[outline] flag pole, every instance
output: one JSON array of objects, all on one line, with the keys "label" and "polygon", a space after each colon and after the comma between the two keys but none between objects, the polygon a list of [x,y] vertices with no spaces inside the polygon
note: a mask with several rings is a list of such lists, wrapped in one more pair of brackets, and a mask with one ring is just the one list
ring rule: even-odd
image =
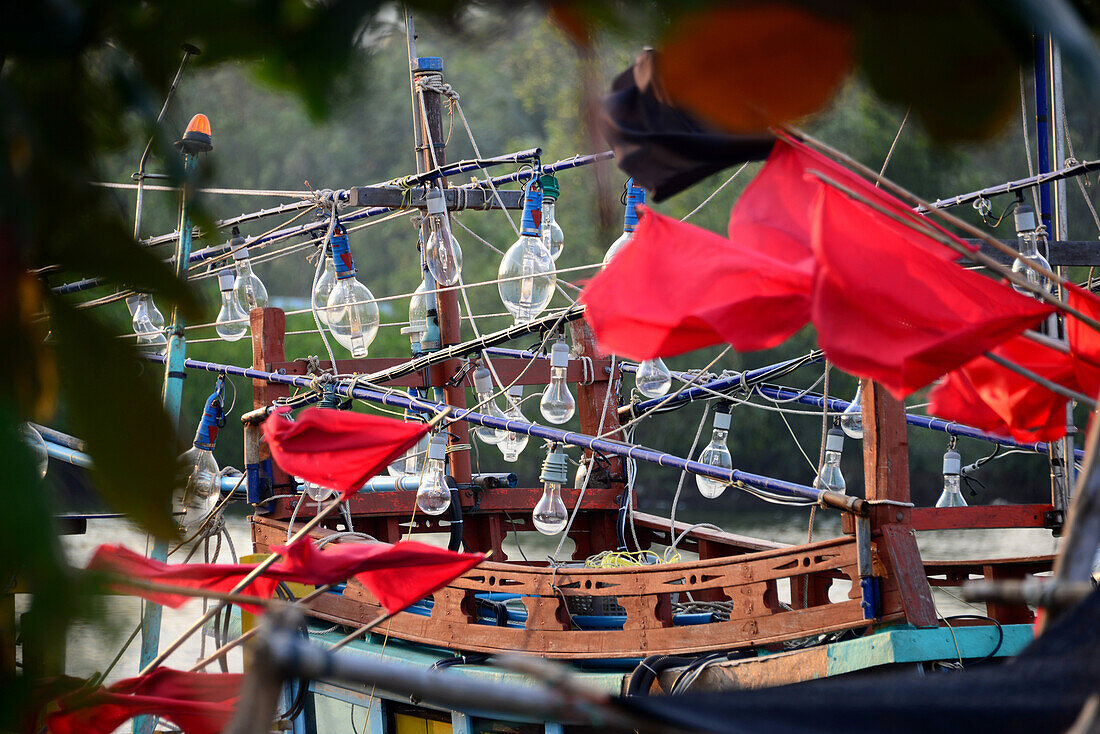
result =
[{"label": "flag pole", "polygon": [[[139,676],[146,674],[161,664],[193,634],[200,629],[226,606],[226,602],[220,602],[209,610],[141,670]],[[291,545],[305,536],[326,517],[338,508],[344,500],[338,496],[296,532],[286,545]],[[244,589],[279,559],[280,555],[272,553],[260,563],[233,588],[230,593],[238,593]],[[439,412],[426,424],[429,429],[433,428],[443,422],[451,411],[449,405]]]}]

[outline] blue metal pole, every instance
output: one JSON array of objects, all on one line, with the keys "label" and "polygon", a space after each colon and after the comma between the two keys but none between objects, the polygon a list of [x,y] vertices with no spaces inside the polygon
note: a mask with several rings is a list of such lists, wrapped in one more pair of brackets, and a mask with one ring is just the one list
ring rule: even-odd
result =
[{"label": "blue metal pole", "polygon": [[[1049,36],[1034,36],[1034,72],[1037,145],[1039,175],[1051,172],[1048,101],[1049,97],[1047,60]],[[1044,183],[1039,186],[1040,218],[1048,233],[1052,233],[1051,183]]]},{"label": "blue metal pole", "polygon": [[[559,443],[582,447],[601,453],[625,457],[675,469],[685,470],[727,482],[742,483],[787,497],[820,501],[826,493],[816,488],[737,470],[724,469],[650,449],[594,437],[584,434],[554,429],[523,421],[505,420],[466,409],[454,409],[452,415],[457,419]],[[362,387],[350,389],[345,385],[338,385],[337,392],[342,396],[362,399],[381,404],[424,413],[437,413],[449,406],[428,400],[417,400],[397,392],[384,392]],[[309,389],[312,383],[307,378],[190,359],[183,364],[186,368],[262,380]],[[858,512],[863,502],[856,498],[847,498],[850,509]],[[144,358],[156,362],[164,362],[165,356],[148,354]]]},{"label": "blue metal pole", "polygon": [[[178,305],[173,308],[167,349],[164,357],[165,373],[163,392],[163,402],[166,413],[178,434],[180,420],[186,352],[185,320]],[[181,199],[179,231],[180,235],[175,256],[175,274],[181,281],[186,282],[192,242],[192,225],[189,210],[189,199],[186,188],[190,183],[197,165],[197,152],[184,151],[183,156],[185,192]],[[162,606],[146,601],[144,608],[140,665],[143,670],[158,656],[162,611]],[[154,542],[150,558],[164,562],[167,558],[168,540],[158,538]],[[132,731],[136,733],[151,731],[154,721],[150,716],[135,718]]]}]

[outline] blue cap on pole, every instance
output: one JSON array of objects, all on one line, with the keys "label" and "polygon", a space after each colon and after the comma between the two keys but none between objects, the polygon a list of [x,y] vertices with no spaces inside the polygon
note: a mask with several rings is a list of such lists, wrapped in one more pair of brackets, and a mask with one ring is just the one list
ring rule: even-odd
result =
[{"label": "blue cap on pole", "polygon": [[224,388],[224,376],[218,378],[214,392],[208,397],[195,437],[194,446],[201,449],[213,450],[219,429],[225,424],[225,416],[222,405],[222,400]]},{"label": "blue cap on pole", "polygon": [[434,72],[443,73],[443,59],[440,57],[419,57],[415,60],[413,71],[418,72]]},{"label": "blue cap on pole", "polygon": [[352,277],[357,273],[350,250],[350,246],[346,230],[341,223],[337,222],[334,227],[331,239],[332,254],[337,278],[344,279]]},{"label": "blue cap on pole", "polygon": [[527,186],[521,225],[521,234],[525,236],[539,236],[539,230],[541,222],[542,206],[542,192],[534,188],[532,180]]},{"label": "blue cap on pole", "polygon": [[636,207],[645,203],[645,191],[640,187],[635,186],[633,177],[627,183],[626,207],[624,217],[624,231],[630,232],[634,230],[639,221]]}]

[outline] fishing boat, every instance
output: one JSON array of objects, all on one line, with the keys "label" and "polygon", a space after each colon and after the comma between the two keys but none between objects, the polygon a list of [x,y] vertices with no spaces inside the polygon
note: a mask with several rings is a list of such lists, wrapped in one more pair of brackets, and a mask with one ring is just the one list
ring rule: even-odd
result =
[{"label": "fishing boat", "polygon": [[[553,289],[552,238],[543,197],[554,198],[555,175],[612,157],[610,151],[543,164],[538,148],[452,164],[446,161],[445,104],[454,99],[440,58],[417,56],[411,26],[408,37],[418,170],[395,182],[316,193],[317,221],[192,252],[190,219],[183,210],[176,268],[237,252],[237,268],[221,287],[231,307],[243,283],[248,314],[231,311],[218,321],[235,338],[251,333],[252,365],[242,366],[187,359],[183,328],[146,334],[148,361],[165,365],[167,393],[179,396],[185,371],[252,379],[252,406],[244,415],[243,475],[206,472],[218,494],[184,498],[187,527],[201,530],[235,493],[249,503],[254,555],[265,558],[297,531],[321,545],[393,543],[422,534],[443,534],[450,549],[486,554],[486,560],[403,611],[391,612],[355,578],[333,586],[287,590],[307,619],[309,647],[339,651],[340,663],[302,665],[303,678],[282,683],[279,726],[301,732],[343,731],[358,718],[372,732],[562,731],[601,722],[607,696],[646,696],[696,690],[754,689],[851,674],[1013,657],[1033,639],[1034,610],[1025,602],[991,602],[981,617],[944,621],[933,604],[932,587],[955,588],[977,578],[998,582],[1049,574],[1055,557],[923,559],[915,538],[920,531],[972,528],[1063,528],[1079,450],[1068,441],[1027,442],[950,421],[912,414],[878,382],[864,378],[858,400],[848,401],[780,385],[781,377],[822,362],[821,352],[732,375],[671,372],[653,360],[629,361],[603,351],[583,304],[543,311]],[[303,235],[320,248],[315,294],[330,249],[330,291],[311,308],[318,325],[353,355],[364,353],[378,320],[377,299],[358,290],[346,232],[354,221],[411,209],[421,213],[422,280],[410,316],[411,355],[295,358],[284,310],[264,305],[250,279],[246,248]],[[728,409],[715,414],[716,457],[685,458],[632,442],[637,421],[695,400],[722,403],[756,394],[825,409],[862,438],[865,496],[851,496],[823,473],[813,487],[735,469],[720,445],[729,426]],[[372,477],[335,512],[330,489],[291,475],[274,459],[263,428],[277,408],[332,407],[353,399],[397,410],[410,422],[446,419],[446,429],[408,451],[387,475]],[[945,458],[946,500],[936,507],[915,507],[911,501],[907,433],[910,426],[1050,456],[1057,468],[1050,503],[973,508],[955,500],[961,468],[957,453]],[[729,486],[775,502],[841,515],[841,535],[794,546],[643,513],[633,490],[639,461],[682,470],[718,495]],[[459,286],[447,213],[475,209],[522,211],[517,271],[501,266],[499,286],[516,325],[462,340]],[[538,485],[499,466],[475,473],[470,443],[548,445]],[[573,557],[550,562],[507,556],[504,541],[536,532],[572,539]],[[932,210],[1021,191],[1093,170],[1087,163],[933,203]],[[210,128],[197,117],[181,142],[187,167],[210,145]],[[78,443],[46,429],[49,456],[81,462]],[[442,675],[356,681],[357,670],[384,677],[390,661]],[[642,400],[624,398],[624,380],[652,377],[665,386]],[[284,662],[306,644],[292,635],[264,653]],[[562,449],[580,449],[582,470],[571,482]],[[627,187],[627,240],[643,190]],[[142,667],[162,660],[153,623]],[[510,653],[523,653],[551,664],[495,663]],[[470,170],[484,174],[470,184],[450,185],[447,180]],[[542,393],[541,421],[520,395]],[[489,169],[502,164],[526,164],[515,173],[491,177]],[[246,634],[256,620],[238,613],[234,629]],[[551,697],[541,685],[554,680],[569,696]],[[822,450],[839,455],[837,427]],[[580,431],[558,429],[576,410]],[[232,643],[199,664],[213,665]],[[611,725],[630,728],[638,721],[610,719]],[[216,390],[210,405],[220,411],[224,398]],[[1058,266],[1061,251],[1054,241],[1051,260]]]}]

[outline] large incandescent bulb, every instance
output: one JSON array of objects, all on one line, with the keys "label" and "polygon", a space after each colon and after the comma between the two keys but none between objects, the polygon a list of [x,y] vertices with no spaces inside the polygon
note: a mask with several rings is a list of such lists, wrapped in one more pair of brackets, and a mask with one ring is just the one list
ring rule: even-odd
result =
[{"label": "large incandescent bulb", "polygon": [[[1026,204],[1019,204],[1013,214],[1017,233],[1019,254],[1012,264],[1012,271],[1034,286],[1050,292],[1051,284],[1048,278],[1032,269],[1029,265],[1037,265],[1050,271],[1050,263],[1039,251],[1038,246],[1045,241],[1045,236],[1039,231],[1033,208]],[[1037,297],[1033,292],[1021,286],[1013,284],[1013,288],[1022,294]]]},{"label": "large incandescent bulb", "polygon": [[961,467],[961,455],[952,448],[945,452],[943,459],[943,475],[944,481],[943,490],[934,506],[938,508],[953,507],[966,507],[967,503],[962,495],[960,483]]},{"label": "large incandescent bulb", "polygon": [[352,353],[353,358],[367,357],[369,346],[375,338],[379,324],[379,310],[370,291],[355,278],[356,271],[346,232],[342,224],[336,223],[333,233],[332,243],[337,282],[330,294],[327,306],[329,329],[335,339]]},{"label": "large incandescent bulb", "polygon": [[517,324],[532,321],[547,307],[553,295],[556,284],[556,273],[552,259],[539,234],[542,195],[529,184],[525,200],[520,238],[511,246],[502,259],[498,271],[498,290],[503,303]]},{"label": "large incandescent bulb", "polygon": [[671,373],[661,358],[656,358],[642,361],[638,364],[635,376],[637,390],[645,396],[651,398],[657,398],[667,394],[671,386],[672,380]]},{"label": "large incandescent bulb", "polygon": [[[717,406],[714,413],[712,437],[710,443],[701,451],[697,460],[701,463],[725,469],[733,469],[732,457],[726,443],[731,420],[729,405],[724,403]],[[698,489],[705,498],[712,499],[716,498],[722,494],[728,485],[725,481],[697,474],[695,477]]]},{"label": "large incandescent bulb", "polygon": [[840,426],[844,433],[850,438],[858,440],[863,439],[862,402],[862,384],[860,384],[848,406],[842,413],[840,419]]},{"label": "large incandescent bulb", "polygon": [[430,440],[427,457],[427,467],[421,478],[420,484],[416,496],[416,502],[419,509],[429,515],[440,515],[449,508],[451,499],[450,490],[446,483],[445,472],[446,435],[441,433],[436,435]]},{"label": "large incandescent bulb", "polygon": [[815,488],[837,492],[842,494],[846,493],[846,483],[841,471],[840,463],[845,435],[840,428],[831,428],[828,432],[826,438],[826,447],[823,465],[813,484]]},{"label": "large incandescent bulb", "polygon": [[221,301],[221,306],[216,319],[215,329],[221,339],[230,342],[238,341],[246,334],[249,328],[249,315],[242,310],[237,299],[234,287],[235,278],[232,269],[226,268],[219,272],[218,278]]},{"label": "large incandescent bulb", "polygon": [[[512,462],[517,461],[520,454],[526,446],[529,440],[529,434],[507,431],[503,440],[498,445],[505,461]],[[504,416],[508,420],[527,422],[519,407],[523,394],[523,385],[514,385],[509,388],[505,397],[506,405]]]},{"label": "large incandescent bulb", "polygon": [[[483,366],[477,368],[474,373],[475,390],[480,407],[479,412],[503,420],[507,419],[498,406],[495,398],[492,377],[490,370]],[[474,434],[483,442],[489,444],[498,444],[504,440],[507,432],[503,430],[479,425],[474,428]]]},{"label": "large incandescent bulb", "polygon": [[213,455],[213,451],[220,426],[224,424],[222,401],[224,378],[219,378],[216,389],[208,398],[195,437],[192,448],[179,457],[178,487],[173,496],[173,505],[176,512],[183,512],[178,521],[180,529],[186,534],[190,534],[212,513],[218,502],[220,494],[219,467]]},{"label": "large incandescent bulb", "polygon": [[544,484],[544,491],[532,514],[532,520],[536,530],[545,535],[555,535],[563,531],[567,524],[568,514],[561,497],[561,488],[568,480],[566,458],[560,446],[550,446],[542,468],[540,479]]},{"label": "large incandescent bulb", "polygon": [[543,393],[540,403],[540,410],[544,418],[549,422],[555,424],[563,424],[573,417],[576,407],[576,403],[566,384],[566,375],[569,359],[569,348],[564,340],[560,339],[551,348],[551,358],[550,381]]},{"label": "large incandescent bulb", "polygon": [[253,271],[245,238],[240,236],[238,230],[235,226],[233,230],[234,236],[229,243],[232,249],[237,275],[235,283],[235,291],[242,310],[247,313],[256,308],[266,308],[268,303],[268,294],[265,286],[259,278]]},{"label": "large incandescent bulb", "polygon": [[555,203],[559,196],[560,189],[557,178],[550,174],[540,176],[539,181],[542,191],[542,218],[540,226],[540,236],[552,259],[556,261],[562,253],[564,245],[564,233],[556,220]]},{"label": "large incandescent bulb", "polygon": [[138,335],[137,344],[138,350],[155,353],[163,353],[167,346],[167,339],[164,333],[164,318],[149,294],[137,294],[127,298],[127,303],[132,315],[132,322],[134,333]]},{"label": "large incandescent bulb", "polygon": [[626,204],[624,215],[624,225],[623,232],[608,249],[603,259],[603,266],[607,264],[626,244],[630,239],[639,221],[637,206],[645,203],[645,193],[643,189],[634,185],[634,179],[630,178],[627,183]]},{"label": "large incandescent bulb", "polygon": [[321,323],[325,326],[329,326],[328,319],[329,315],[327,308],[328,299],[336,283],[336,277],[335,266],[332,253],[331,242],[325,249],[323,269],[312,289],[311,296],[311,305]]},{"label": "large incandescent bulb", "polygon": [[443,190],[434,186],[426,195],[427,207],[426,225],[428,234],[425,243],[425,260],[430,273],[440,286],[451,286],[456,284],[461,276],[462,260],[462,253],[457,241],[452,234]]}]

